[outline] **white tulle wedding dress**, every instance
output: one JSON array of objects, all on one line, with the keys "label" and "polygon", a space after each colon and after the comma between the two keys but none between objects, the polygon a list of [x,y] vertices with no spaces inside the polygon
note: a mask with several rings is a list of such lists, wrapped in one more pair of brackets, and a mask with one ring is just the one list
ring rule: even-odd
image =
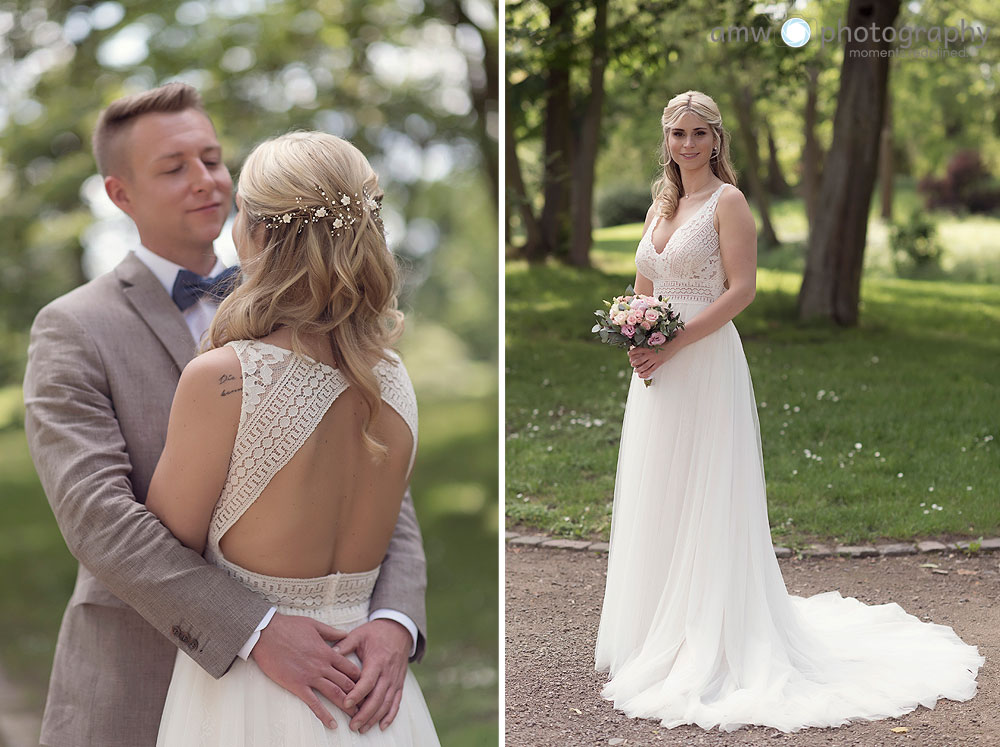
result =
[{"label": "white tulle wedding dress", "polygon": [[[932,707],[938,699],[968,700],[976,694],[976,675],[984,659],[949,627],[919,621],[894,603],[871,607],[833,591],[805,598],[788,595],[772,547],[767,512],[759,425],[750,374],[736,327],[731,323],[683,349],[657,370],[648,388],[633,374],[624,419],[616,481],[607,582],[596,648],[596,669],[610,671],[602,695],[629,716],[656,719],[667,727],[689,724],[729,731],[751,723],[791,731],[902,715],[921,705]],[[654,294],[667,296],[685,321],[693,319],[723,292],[725,280],[713,218],[723,184],[693,217],[677,229],[659,254],[651,242],[655,219],[637,247],[636,265],[654,283]]]},{"label": "white tulle wedding dress", "polygon": [[[367,621],[371,597],[380,569],[357,573],[339,573],[317,578],[278,578],[255,573],[225,559],[218,542],[262,493],[269,482],[303,445],[348,383],[341,371],[319,362],[308,362],[285,349],[262,342],[242,340],[230,343],[239,357],[243,374],[243,395],[241,416],[227,480],[211,520],[205,557],[272,603],[281,614],[309,616],[338,629],[351,630]],[[179,650],[161,719],[157,747],[437,747],[439,743],[427,706],[413,672],[407,670],[399,710],[393,723],[383,731],[378,725],[363,734],[349,730],[349,717],[320,695],[320,699],[337,720],[338,729],[327,730],[305,703],[266,677],[253,660],[237,659],[227,674],[216,680]],[[399,413],[412,432],[415,453],[417,434],[417,405],[412,385],[402,363],[382,362],[375,367],[383,401]]]}]

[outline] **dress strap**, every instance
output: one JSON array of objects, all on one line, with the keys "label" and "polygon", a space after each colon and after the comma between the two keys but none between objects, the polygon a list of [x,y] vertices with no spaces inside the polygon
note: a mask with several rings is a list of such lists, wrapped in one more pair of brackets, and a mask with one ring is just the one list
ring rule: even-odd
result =
[{"label": "dress strap", "polygon": [[391,351],[387,351],[390,361],[379,361],[374,370],[379,383],[383,401],[399,414],[411,431],[412,441],[412,447],[408,470],[412,469],[416,453],[418,437],[418,414],[416,397],[412,383],[404,366],[398,355]]},{"label": "dress strap", "polygon": [[654,216],[654,217],[646,231],[646,235],[651,238],[652,234],[655,230],[658,223],[663,216],[657,211]]},{"label": "dress strap", "polygon": [[288,462],[311,435],[335,400],[347,387],[346,378],[336,369],[320,364],[309,364],[288,350],[251,340],[229,342],[240,359],[243,376],[243,396],[240,421],[226,483],[209,527],[209,542],[216,544],[262,493],[271,480]]},{"label": "dress strap", "polygon": [[714,213],[718,200],[722,192],[728,184],[724,182],[716,189],[710,197],[707,203],[710,207],[710,210]]}]

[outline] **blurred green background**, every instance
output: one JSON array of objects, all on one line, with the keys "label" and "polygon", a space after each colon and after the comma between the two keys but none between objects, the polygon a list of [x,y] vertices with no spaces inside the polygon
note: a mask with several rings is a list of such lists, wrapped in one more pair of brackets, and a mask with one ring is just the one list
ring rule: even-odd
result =
[{"label": "blurred green background", "polygon": [[[0,665],[10,680],[24,689],[26,710],[41,710],[60,616],[72,589],[75,570],[38,483],[24,442],[21,386],[29,325],[41,305],[116,264],[136,237],[128,219],[108,204],[91,156],[89,139],[100,108],[122,95],[179,79],[197,86],[215,123],[232,173],[257,141],[293,129],[320,129],[349,139],[368,155],[386,191],[383,213],[391,246],[405,268],[407,282],[401,304],[408,317],[401,350],[416,387],[421,410],[420,449],[412,486],[428,559],[429,643],[426,658],[415,669],[444,745],[494,745],[498,741],[497,364],[497,6],[487,0],[390,2],[243,0],[72,3],[43,0],[0,4],[0,221],[0,517]],[[216,247],[225,260],[234,260],[226,226]]]}]

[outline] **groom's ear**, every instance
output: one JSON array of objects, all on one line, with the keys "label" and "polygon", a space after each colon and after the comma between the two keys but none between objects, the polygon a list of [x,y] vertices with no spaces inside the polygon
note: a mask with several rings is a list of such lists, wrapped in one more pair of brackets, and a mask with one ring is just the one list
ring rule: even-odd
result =
[{"label": "groom's ear", "polygon": [[131,199],[129,186],[123,179],[117,176],[105,176],[104,181],[105,191],[114,204],[131,217],[133,214],[133,205]]}]

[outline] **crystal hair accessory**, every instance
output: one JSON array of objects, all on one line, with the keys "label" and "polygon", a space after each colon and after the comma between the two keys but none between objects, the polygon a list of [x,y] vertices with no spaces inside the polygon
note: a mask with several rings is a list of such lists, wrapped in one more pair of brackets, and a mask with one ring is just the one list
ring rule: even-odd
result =
[{"label": "crystal hair accessory", "polygon": [[264,221],[265,228],[270,229],[290,224],[294,221],[301,220],[297,233],[301,233],[306,224],[329,220],[331,226],[330,235],[337,236],[360,222],[367,213],[380,229],[384,231],[380,215],[381,205],[378,199],[363,189],[360,194],[349,195],[345,193],[338,192],[333,196],[328,195],[325,190],[317,185],[315,189],[321,196],[326,205],[302,205],[303,197],[295,197],[298,208],[271,217],[257,212],[258,219]]}]

